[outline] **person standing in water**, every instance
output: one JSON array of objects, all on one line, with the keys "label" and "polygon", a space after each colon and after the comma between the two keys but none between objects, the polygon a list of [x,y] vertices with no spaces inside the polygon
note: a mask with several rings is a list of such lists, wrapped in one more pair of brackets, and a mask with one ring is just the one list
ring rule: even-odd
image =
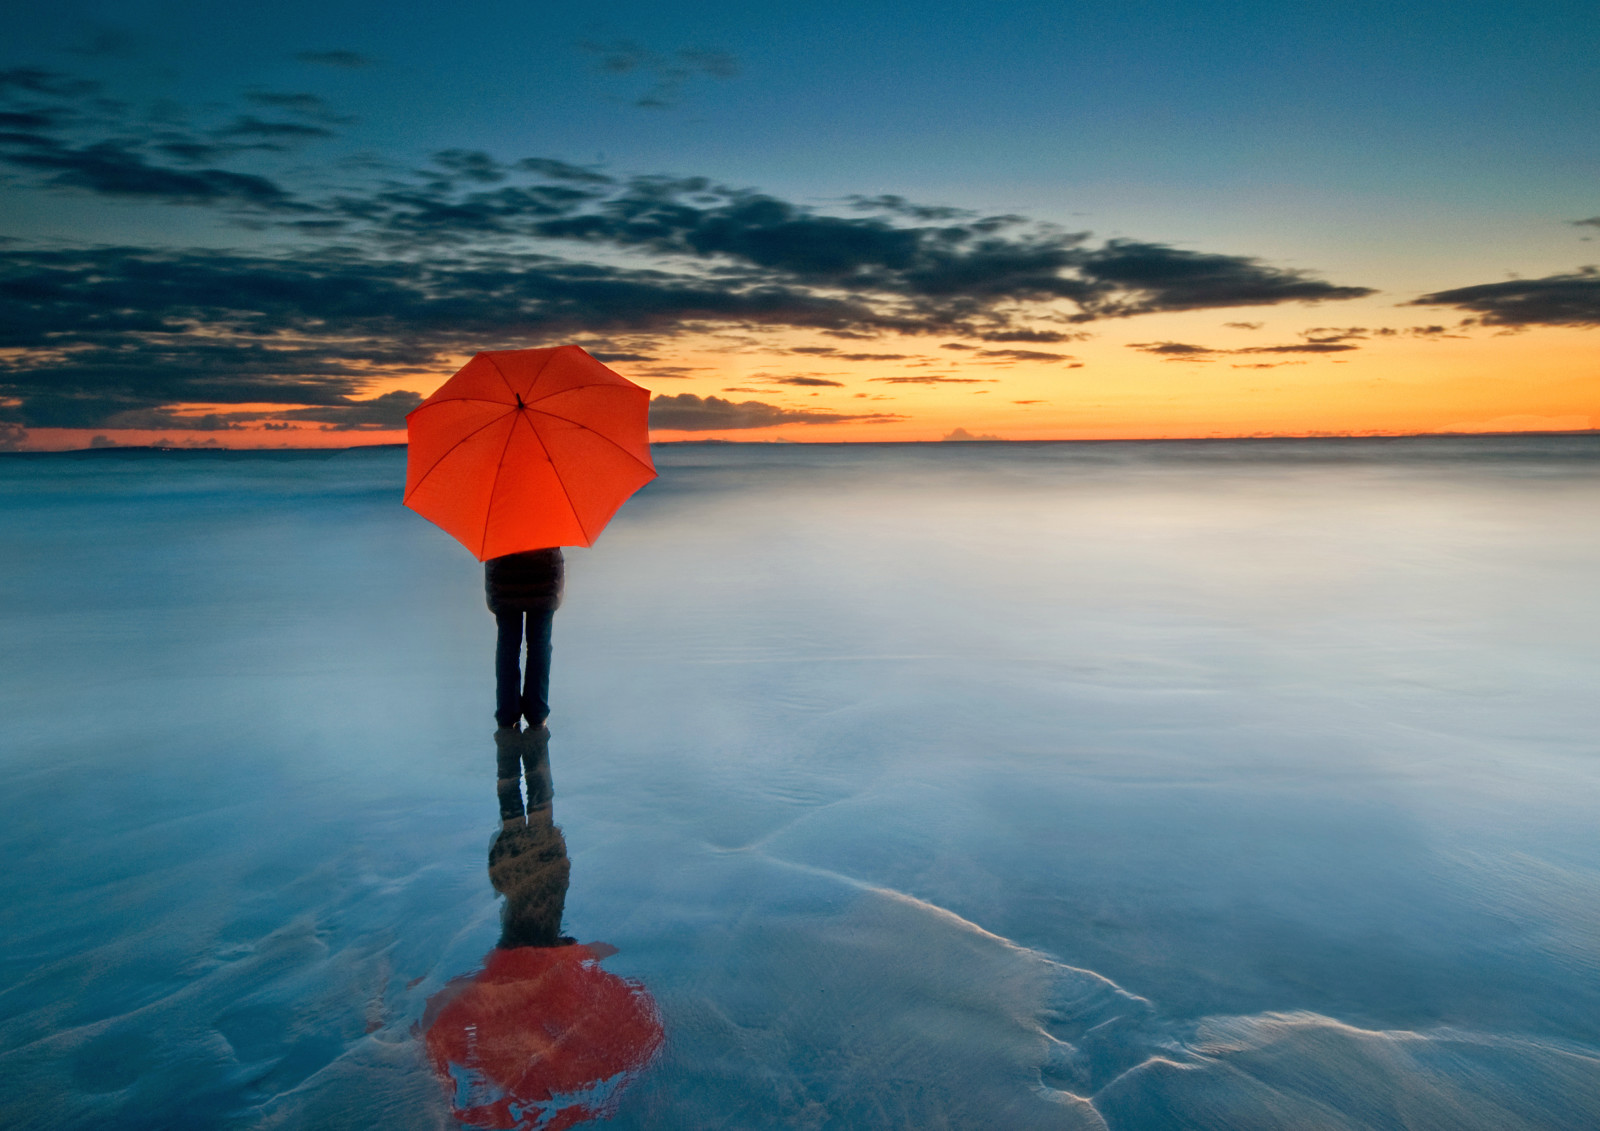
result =
[{"label": "person standing in water", "polygon": [[[497,619],[498,635],[496,658],[496,723],[501,727],[513,727],[524,717],[530,727],[541,727],[549,713],[548,693],[553,614],[561,603],[564,581],[564,560],[560,547],[548,547],[492,558],[484,562],[487,606]],[[521,663],[524,641],[527,653],[525,671]]]}]

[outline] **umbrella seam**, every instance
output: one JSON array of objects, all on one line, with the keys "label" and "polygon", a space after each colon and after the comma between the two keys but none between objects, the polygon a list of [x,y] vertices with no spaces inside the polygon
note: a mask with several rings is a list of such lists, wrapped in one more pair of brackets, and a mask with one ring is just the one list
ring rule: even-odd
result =
[{"label": "umbrella seam", "polygon": [[505,460],[506,455],[515,432],[515,420],[506,440],[492,481],[485,512],[483,533],[477,557],[482,560],[486,548],[490,525],[490,517],[492,513],[494,496]]},{"label": "umbrella seam", "polygon": [[558,397],[570,392],[580,391],[584,389],[597,388],[635,389],[648,392],[643,387],[630,382],[623,378],[624,384],[618,384],[614,382],[599,381],[567,386],[542,395],[536,398],[530,396],[525,403],[530,405]]},{"label": "umbrella seam", "polygon": [[431,399],[426,403],[418,406],[413,412],[429,407],[433,407],[439,404],[457,402],[471,402],[501,405],[508,408],[513,407],[505,402],[487,398],[483,398],[463,396],[452,396],[435,399]]},{"label": "umbrella seam", "polygon": [[503,419],[505,414],[502,414],[476,428],[464,435],[454,443],[417,479],[415,484],[406,492],[403,502],[412,497],[426,479],[449,455],[479,432]]},{"label": "umbrella seam", "polygon": [[538,383],[558,352],[565,346],[552,349],[543,359],[538,369],[529,382],[528,390],[530,401],[532,398],[532,394]]},{"label": "umbrella seam", "polygon": [[596,430],[587,426],[576,420],[527,405],[527,411],[536,412],[569,423],[600,438],[622,452],[641,466],[651,472],[653,476],[658,474],[653,466],[640,459],[620,444]]},{"label": "umbrella seam", "polygon": [[508,390],[515,397],[519,396],[516,389],[512,386],[509,378],[493,359],[490,352],[486,351],[481,354],[500,377]]},{"label": "umbrella seam", "polygon": [[[523,417],[526,421],[531,432],[545,454],[546,459],[549,463],[553,474],[561,487],[575,521],[587,544],[592,545],[594,538],[590,536],[565,483],[560,471],[551,455],[547,446],[530,419]],[[529,409],[528,411],[538,411]]]}]

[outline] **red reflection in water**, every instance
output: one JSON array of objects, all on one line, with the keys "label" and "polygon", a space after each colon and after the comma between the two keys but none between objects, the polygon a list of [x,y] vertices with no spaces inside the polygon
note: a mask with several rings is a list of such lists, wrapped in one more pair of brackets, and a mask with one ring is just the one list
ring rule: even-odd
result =
[{"label": "red reflection in water", "polygon": [[435,1070],[449,1091],[455,1117],[474,1128],[554,1131],[615,1114],[622,1091],[661,1049],[664,1031],[655,1003],[641,984],[601,969],[599,960],[614,951],[604,945],[494,949],[479,973],[454,980],[430,998],[424,1018],[426,1047]]}]

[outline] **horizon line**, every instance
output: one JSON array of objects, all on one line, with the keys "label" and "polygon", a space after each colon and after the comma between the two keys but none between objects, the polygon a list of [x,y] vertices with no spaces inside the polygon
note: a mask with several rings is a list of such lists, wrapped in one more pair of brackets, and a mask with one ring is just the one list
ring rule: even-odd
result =
[{"label": "horizon line", "polygon": [[[1578,429],[1450,432],[1446,431],[1417,432],[1299,433],[1154,437],[1033,438],[1013,440],[995,437],[923,440],[831,440],[823,441],[780,439],[733,440],[724,438],[652,440],[652,447],[697,444],[733,446],[871,446],[1037,444],[1116,444],[1223,443],[1276,441],[1321,441],[1491,438],[1600,436],[1600,428]],[[106,444],[74,448],[44,449],[17,449],[0,451],[0,455],[54,455],[125,452],[196,453],[333,453],[375,449],[397,449],[409,447],[407,441],[374,444],[234,447],[215,444],[165,445],[143,444]]]}]

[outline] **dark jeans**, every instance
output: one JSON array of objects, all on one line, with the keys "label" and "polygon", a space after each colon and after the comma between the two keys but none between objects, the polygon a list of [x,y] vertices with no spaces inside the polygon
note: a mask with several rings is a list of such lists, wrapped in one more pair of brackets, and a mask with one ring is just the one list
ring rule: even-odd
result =
[{"label": "dark jeans", "polygon": [[[527,613],[507,612],[496,614],[498,633],[496,660],[497,689],[495,719],[499,726],[512,726],[523,716],[532,727],[543,723],[549,713],[548,694],[551,653],[551,633],[554,609]],[[525,673],[520,664],[524,635],[527,642],[527,660]]]}]

